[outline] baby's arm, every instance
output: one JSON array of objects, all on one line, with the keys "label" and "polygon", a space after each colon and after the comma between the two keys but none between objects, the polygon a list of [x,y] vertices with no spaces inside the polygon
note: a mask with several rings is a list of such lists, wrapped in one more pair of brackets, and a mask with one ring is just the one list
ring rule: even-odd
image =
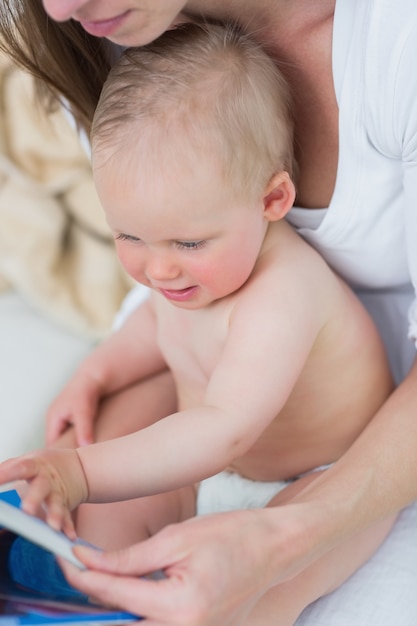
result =
[{"label": "baby's arm", "polygon": [[[123,500],[163,492],[194,483],[223,469],[249,449],[285,403],[303,367],[323,321],[316,314],[312,305],[307,309],[307,301],[301,307],[288,296],[281,306],[259,307],[259,299],[251,295],[248,306],[239,306],[233,313],[227,344],[208,384],[204,402],[200,407],[175,413],[137,432],[118,439],[79,448],[76,452],[83,478],[74,494],[74,475],[58,457],[47,458],[44,451],[32,456],[53,466],[42,472],[48,477],[46,491],[57,511],[85,502],[101,502]],[[0,466],[0,482],[21,479],[34,480],[20,463],[11,467]],[[29,490],[28,496],[31,509],[35,510],[45,498],[42,488]],[[59,516],[48,512],[47,521],[59,527]],[[25,507],[29,501],[24,497]],[[309,313],[306,321],[305,310]]]},{"label": "baby's arm", "polygon": [[113,334],[99,346],[84,360],[68,383],[50,406],[47,415],[47,444],[51,446],[70,423],[74,425],[76,438],[80,446],[93,442],[93,424],[99,402],[103,397],[116,392],[145,377],[163,369],[165,365],[156,343],[155,319],[151,308],[151,304],[148,300],[132,313],[120,330]]},{"label": "baby's arm", "polygon": [[[261,307],[257,298],[252,296],[251,306],[241,306],[233,314],[227,344],[209,382],[204,402],[200,407],[176,413],[132,435],[78,450],[89,487],[89,501],[96,502],[137,497],[170,490],[198,481],[225,468],[235,459],[247,452],[284,405],[304,365],[322,323],[314,311],[314,306],[296,306],[289,296],[281,307]],[[309,319],[305,319],[305,310],[309,311]]]}]

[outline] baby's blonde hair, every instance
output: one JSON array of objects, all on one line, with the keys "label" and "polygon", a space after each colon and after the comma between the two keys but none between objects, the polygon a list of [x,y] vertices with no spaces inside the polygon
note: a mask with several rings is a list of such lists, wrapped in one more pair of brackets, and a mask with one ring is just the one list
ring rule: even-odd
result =
[{"label": "baby's blonde hair", "polygon": [[286,170],[292,177],[294,173],[293,146],[293,126],[290,113],[290,98],[287,84],[274,62],[259,45],[232,25],[190,23],[165,33],[159,39],[144,47],[128,49],[111,71],[103,89],[93,122],[91,138],[94,151],[111,148],[126,150],[126,145],[133,141],[140,146],[141,137],[157,137],[156,150],[159,154],[169,142],[170,133],[180,134],[181,141],[187,146],[193,146],[197,152],[209,150],[216,162],[225,181],[238,193],[259,195],[275,172]]}]

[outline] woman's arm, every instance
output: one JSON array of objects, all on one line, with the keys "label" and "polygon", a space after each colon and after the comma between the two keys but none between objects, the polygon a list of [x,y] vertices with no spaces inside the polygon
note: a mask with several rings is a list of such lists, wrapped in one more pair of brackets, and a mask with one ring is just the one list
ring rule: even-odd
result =
[{"label": "woman's arm", "polygon": [[[198,626],[237,626],[243,623],[257,601],[272,586],[291,578],[360,530],[404,506],[417,497],[417,421],[412,407],[417,405],[417,362],[406,381],[398,388],[348,452],[333,466],[292,499],[288,505],[252,511],[240,511],[211,516],[205,516],[166,528],[148,540],[121,551],[108,553],[77,549],[77,554],[90,569],[84,573],[62,562],[66,576],[71,584],[104,602],[146,617],[150,624],[177,626],[192,623]],[[151,582],[140,577],[150,572],[165,569],[166,579]],[[172,606],[177,607],[173,615]]]}]

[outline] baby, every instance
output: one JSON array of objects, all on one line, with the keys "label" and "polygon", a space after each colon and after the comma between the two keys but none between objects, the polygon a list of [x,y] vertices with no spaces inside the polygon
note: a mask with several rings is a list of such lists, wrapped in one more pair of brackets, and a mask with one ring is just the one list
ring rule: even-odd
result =
[{"label": "baby", "polygon": [[[273,505],[281,500],[278,492],[300,490],[346,452],[393,388],[382,344],[371,320],[351,291],[284,219],[295,201],[293,143],[289,93],[280,72],[258,45],[229,26],[189,24],[169,32],[144,48],[127,50],[109,75],[95,116],[92,133],[92,159],[95,183],[123,265],[135,281],[150,288],[150,297],[133,311],[122,326],[87,358],[54,404],[57,422],[64,418],[73,423],[95,420],[101,398],[116,394],[142,379],[170,367],[177,387],[178,411],[125,437],[72,450],[48,449],[0,465],[0,481],[24,479],[30,482],[22,506],[34,514],[44,505],[48,522],[74,536],[71,511],[83,502],[99,503],[165,493],[170,507],[179,505],[176,495],[186,488],[197,513]],[[146,537],[149,533],[148,519],[137,520]],[[357,562],[366,559],[358,544]]]}]

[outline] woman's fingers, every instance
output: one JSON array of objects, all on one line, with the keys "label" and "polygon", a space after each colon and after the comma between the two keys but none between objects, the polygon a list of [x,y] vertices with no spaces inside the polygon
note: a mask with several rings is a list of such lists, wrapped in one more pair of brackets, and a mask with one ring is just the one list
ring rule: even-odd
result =
[{"label": "woman's fingers", "polygon": [[247,607],[241,607],[238,611],[234,610],[223,612],[220,607],[207,605],[207,594],[198,595],[197,588],[184,576],[171,577],[164,580],[154,581],[141,578],[117,575],[91,570],[81,572],[72,566],[61,561],[64,572],[69,582],[77,588],[100,603],[144,617],[147,626],[220,626],[241,626],[249,610]]},{"label": "woman's fingers", "polygon": [[[259,596],[259,575],[251,556],[252,552],[244,549],[244,538],[249,539],[243,524],[232,513],[169,526],[151,538],[126,549],[108,553],[77,547],[74,551],[76,555],[89,569],[83,572],[77,571],[63,564],[64,571],[70,583],[100,601],[145,617],[147,624],[177,626],[220,626],[238,626],[253,606]],[[156,570],[163,570],[165,578],[154,580],[142,577]]]}]

